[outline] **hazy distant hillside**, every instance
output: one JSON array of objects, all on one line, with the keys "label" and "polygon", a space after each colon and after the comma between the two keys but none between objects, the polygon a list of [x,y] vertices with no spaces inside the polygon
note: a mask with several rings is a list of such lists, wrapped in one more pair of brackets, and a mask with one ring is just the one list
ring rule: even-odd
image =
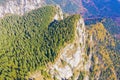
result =
[{"label": "hazy distant hillside", "polygon": [[120,16],[119,14],[120,12],[120,8],[119,10],[120,6],[120,2],[117,0],[45,0],[50,3],[50,2],[52,3],[56,3],[60,5],[63,9],[65,12],[72,13],[80,13],[84,15],[84,17],[93,16],[106,16],[104,17],[108,16],[106,17],[113,16]]},{"label": "hazy distant hillside", "polygon": [[86,25],[95,24],[99,22],[102,22],[107,30],[108,31],[112,34],[115,35],[116,34],[120,34],[120,28],[113,19],[109,18],[98,18],[94,19],[90,18],[92,19],[86,19],[85,21]]},{"label": "hazy distant hillside", "polygon": [[[107,17],[120,16],[119,14],[120,12],[120,8],[119,10],[120,6],[120,1],[118,0],[42,0],[45,2],[51,4],[51,3],[54,4],[59,4],[63,10],[64,12],[71,13],[79,13],[83,15],[85,16],[83,17],[96,16]],[[0,0],[0,3],[3,3],[7,1],[11,1],[9,0]],[[18,1],[20,0],[16,0]]]}]

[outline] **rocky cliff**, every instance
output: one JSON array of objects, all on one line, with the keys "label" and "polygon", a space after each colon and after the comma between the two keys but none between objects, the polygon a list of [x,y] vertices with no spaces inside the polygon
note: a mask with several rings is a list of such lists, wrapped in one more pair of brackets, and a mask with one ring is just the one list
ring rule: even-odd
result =
[{"label": "rocky cliff", "polygon": [[[111,55],[115,55],[117,54],[113,51],[115,50],[109,50],[113,47],[114,49],[115,44],[114,40],[106,30],[102,24],[100,23],[99,23],[95,25],[90,29],[86,29],[83,18],[80,18],[77,23],[76,25],[75,38],[73,42],[69,44],[68,44],[63,48],[60,51],[59,56],[56,60],[55,63],[49,66],[49,71],[52,76],[53,79],[64,80],[99,80],[99,79],[103,80],[109,78],[114,79],[112,80],[116,80],[120,77],[117,76],[116,69],[119,69],[119,67],[115,67],[115,65],[113,59]],[[109,71],[111,73],[108,75]],[[100,29],[98,28],[101,27]]]},{"label": "rocky cliff", "polygon": [[[69,44],[62,49],[61,48],[60,56],[57,60],[53,66],[52,65],[50,69],[50,73],[51,73],[53,77],[55,77],[60,80],[63,79],[68,79],[72,77],[74,75],[76,79],[77,79],[79,75],[79,71],[81,70],[88,71],[89,69],[90,64],[89,61],[85,61],[85,56],[86,56],[85,52],[85,48],[86,36],[85,27],[83,19],[82,18],[77,22],[76,29],[76,33],[75,37],[76,35],[74,42]],[[76,70],[77,72],[75,75]],[[86,76],[87,78],[87,75]]]},{"label": "rocky cliff", "polygon": [[[86,44],[88,37],[88,32],[87,34],[86,29],[83,18],[80,18],[77,23],[76,25],[75,38],[73,42],[69,44],[68,44],[63,48],[60,50],[60,55],[52,66],[50,66],[50,72],[53,78],[56,78],[60,80],[62,79],[63,80],[69,79],[78,80],[81,75],[81,73],[84,73],[84,77],[80,80],[84,79],[85,80],[89,80],[90,70],[89,72],[91,65],[91,61],[93,53],[92,49],[89,53],[89,56],[87,53],[86,48],[87,42]],[[90,48],[94,47],[93,46],[92,34],[90,37],[90,40],[89,40],[91,44],[90,43],[91,47]]]},{"label": "rocky cliff", "polygon": [[[13,14],[22,15],[32,10],[33,10],[37,9],[46,5],[45,1],[43,0],[11,0],[7,1],[0,5],[0,17],[2,17],[8,14]],[[57,5],[55,6],[56,8],[56,15],[54,16],[54,20],[64,19],[63,18],[63,13],[61,8],[59,8],[61,7]]]},{"label": "rocky cliff", "polygon": [[22,15],[26,12],[28,12],[34,9],[35,9],[39,8],[45,4],[44,0],[10,0],[8,1],[7,1],[4,3],[0,5],[0,17],[4,17],[3,16],[10,13],[11,15],[11,13],[14,14]]},{"label": "rocky cliff", "polygon": [[[5,64],[4,66],[0,66],[1,70],[0,71],[0,78],[1,80],[6,79],[24,79],[27,77],[31,79],[43,80],[47,80],[48,78],[51,80],[64,80],[68,79],[73,80],[99,80],[97,79],[103,80],[110,79],[115,80],[119,79],[120,68],[119,65],[119,58],[114,50],[115,42],[111,35],[109,34],[101,23],[87,27],[86,27],[84,23],[84,19],[82,17],[76,18],[76,16],[67,16],[69,17],[65,19],[64,20],[62,11],[60,7],[58,6],[48,6],[45,8],[39,9],[28,14],[24,16],[20,17],[13,16],[4,18],[1,21],[1,36],[4,36],[0,41],[1,41],[1,46],[7,45],[7,48],[1,47],[1,55],[0,57],[1,65]],[[24,13],[40,7],[44,4],[44,1],[40,0],[19,0],[15,1],[9,1],[3,5],[0,6],[1,11],[0,13],[0,17],[2,17],[7,14],[10,13],[18,14],[19,15],[23,15]],[[29,75],[26,73],[30,72],[29,73],[33,72],[33,74]],[[34,73],[35,70],[38,70],[38,72]],[[11,38],[15,38],[12,42]],[[68,39],[74,39],[73,41]],[[10,77],[6,77],[6,76],[10,75]],[[39,67],[43,69],[39,69]],[[9,50],[7,49],[10,48]],[[1,62],[4,61],[6,62]],[[5,40],[4,39],[5,36]]]},{"label": "rocky cliff", "polygon": [[[116,72],[117,68],[118,69],[120,68],[116,66],[118,65],[115,65],[114,60],[111,56],[116,54],[114,51],[115,42],[111,35],[110,35],[104,27],[103,24],[99,23],[98,24],[89,26],[89,28],[85,26],[84,21],[84,19],[80,17],[78,21],[76,23],[74,20],[75,26],[75,37],[73,41],[74,42],[68,43],[62,47],[59,51],[58,55],[54,62],[55,63],[48,63],[47,66],[46,71],[51,77],[51,79],[49,80],[57,80],[55,79],[62,80],[83,80],[99,80],[99,79],[103,80],[109,78],[116,80],[119,78],[117,73]],[[57,11],[58,10],[53,19],[57,25],[60,25],[57,22],[64,20],[62,11],[58,5]],[[36,75],[40,74],[40,72],[38,73],[36,73],[30,76],[31,78],[35,78],[36,80]],[[38,80],[40,76],[41,80],[44,80],[44,78],[39,75]],[[114,58],[118,61],[120,59]],[[109,71],[111,73],[108,75]],[[118,62],[115,63],[119,64]],[[54,25],[54,21],[53,22]]]}]

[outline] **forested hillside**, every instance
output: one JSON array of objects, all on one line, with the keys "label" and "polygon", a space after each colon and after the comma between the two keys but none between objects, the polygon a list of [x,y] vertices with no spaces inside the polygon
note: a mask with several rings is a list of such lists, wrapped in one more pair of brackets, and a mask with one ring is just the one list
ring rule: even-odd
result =
[{"label": "forested hillside", "polygon": [[[119,60],[120,62],[119,46],[120,42],[115,39],[112,35],[117,33],[119,30],[117,27],[111,27],[117,24],[114,24],[112,20],[107,20],[104,22],[100,20],[98,20],[98,22],[94,21],[89,21],[87,27],[84,24],[84,22],[81,16],[76,14],[74,15],[70,15],[65,18],[61,20],[59,18],[61,13],[57,10],[61,9],[56,6],[51,5],[49,6],[45,6],[41,8],[33,10],[28,13],[26,13],[23,15],[7,14],[2,18],[0,20],[0,80],[26,80],[29,78],[33,79],[37,78],[29,74],[33,73],[35,76],[35,72],[40,72],[39,76],[40,75],[42,75],[42,79],[45,80],[55,80],[58,78],[65,80],[67,79],[74,80],[78,80],[89,79],[94,80],[98,79],[103,80],[109,79],[114,80],[120,79],[120,66]],[[55,71],[54,75],[52,75],[50,66],[51,67],[53,68],[54,65],[55,69],[52,71]],[[64,75],[60,71],[65,71],[63,70],[67,71],[64,73],[68,74],[68,76]],[[114,28],[118,31],[116,32],[114,30],[110,30]],[[71,74],[66,72],[70,72],[68,71],[71,70]],[[100,21],[103,23],[97,23],[100,22]],[[62,74],[62,76],[59,74],[58,73]],[[58,19],[60,20],[56,20],[56,18]],[[94,25],[90,25],[93,24],[94,22]],[[37,79],[40,80],[41,78]],[[58,66],[57,68],[55,67]],[[70,68],[69,70],[67,69]]]},{"label": "forested hillside", "polygon": [[[94,45],[93,48],[89,48],[93,50],[93,56],[91,62],[92,60],[92,66],[90,70],[90,74],[91,78],[92,79],[96,80],[96,78],[99,78],[99,80],[103,80],[107,79],[114,80],[120,79],[119,74],[120,76],[120,68],[119,64],[120,66],[119,60],[120,62],[120,55],[118,51],[118,50],[115,49],[116,44],[117,45],[114,39],[110,34],[105,28],[102,23],[98,23],[94,25],[93,24],[89,30],[88,28],[89,34],[90,35],[92,35],[94,43],[92,44]],[[98,63],[97,61],[98,59]]]},{"label": "forested hillside", "polygon": [[[0,20],[0,30],[1,28],[0,34],[1,38],[0,39],[0,75],[0,79],[2,80],[6,79],[8,80],[25,79],[25,76],[27,76],[27,72],[32,71],[38,68],[38,66],[42,65],[46,62],[44,62],[47,57],[48,56],[45,56],[45,51],[42,56],[42,52],[40,52],[41,47],[43,40],[44,37],[43,32],[45,32],[48,27],[48,26],[53,19],[53,17],[55,14],[55,10],[56,10],[54,6],[48,6],[37,10],[32,11],[29,13],[28,13],[21,17],[22,16],[14,15],[9,15]],[[44,55],[45,57],[43,57]],[[36,56],[37,55],[39,56]],[[42,59],[43,58],[45,59]]]},{"label": "forested hillside", "polygon": [[65,19],[60,21],[56,21],[52,22],[55,14],[55,10],[56,10],[55,6],[47,6],[30,12],[25,14],[24,16],[12,15],[8,15],[4,17],[4,18],[0,20],[0,37],[1,35],[0,42],[0,80],[22,80],[26,77],[28,72],[31,72],[41,68],[42,67],[44,67],[46,63],[50,61],[53,62],[55,58],[58,54],[59,49],[66,43],[73,41],[74,37],[75,27],[76,21],[81,17],[78,15],[74,15]]}]

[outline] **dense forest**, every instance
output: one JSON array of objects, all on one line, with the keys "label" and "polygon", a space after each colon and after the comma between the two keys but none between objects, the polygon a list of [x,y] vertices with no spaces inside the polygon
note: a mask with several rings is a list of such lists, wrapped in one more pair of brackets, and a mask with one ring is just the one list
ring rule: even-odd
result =
[{"label": "dense forest", "polygon": [[[76,24],[81,17],[80,15],[72,15],[67,17],[62,20],[54,20],[54,16],[56,15],[56,7],[51,5],[52,6],[46,6],[32,11],[23,15],[24,16],[8,14],[4,17],[0,19],[0,71],[0,80],[27,80],[28,76],[29,76],[29,72],[33,72],[37,70],[41,71],[41,74],[45,77],[50,78],[44,70],[49,62],[54,63],[56,58],[59,54],[61,48],[74,41],[75,37]],[[116,78],[120,79],[120,65],[119,61],[120,61],[119,47],[120,41],[115,39],[114,38],[111,34],[113,35],[119,32],[120,31],[114,22],[113,20],[107,19],[105,21],[102,19],[98,19],[100,20],[95,20],[86,22],[87,25],[86,30],[87,38],[85,48],[87,56],[89,55],[90,51],[91,51],[95,52],[93,53],[91,63],[92,65],[90,69],[90,74],[89,76],[91,80],[95,80],[94,79],[100,70],[99,80],[103,80],[110,79],[115,80]],[[80,72],[80,74],[78,78],[78,80],[83,80],[84,78],[84,72]],[[91,35],[95,46],[91,47],[90,39]],[[96,63],[96,59],[101,59],[97,62],[100,64],[94,64]],[[95,25],[89,25],[91,24],[97,24]],[[102,22],[103,23],[98,23],[98,22]]]},{"label": "dense forest", "polygon": [[30,12],[25,14],[24,16],[12,15],[7,15],[2,19],[0,21],[0,64],[0,80],[22,80],[26,79],[27,73],[30,72],[34,71],[41,68],[42,67],[44,67],[46,63],[50,61],[53,62],[55,58],[58,54],[59,49],[66,43],[73,41],[74,37],[75,28],[76,22],[80,17],[79,15],[74,15],[67,18],[63,20],[58,21],[54,20],[53,22],[53,16],[54,18],[56,8],[53,6],[47,6]]}]

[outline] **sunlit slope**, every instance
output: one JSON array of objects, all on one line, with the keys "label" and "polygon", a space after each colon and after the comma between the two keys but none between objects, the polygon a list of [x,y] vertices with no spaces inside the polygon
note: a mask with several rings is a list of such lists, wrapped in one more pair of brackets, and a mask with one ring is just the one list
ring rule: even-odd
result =
[{"label": "sunlit slope", "polygon": [[25,79],[28,73],[28,72],[32,72],[38,69],[39,71],[43,65],[44,67],[46,63],[50,61],[53,62],[56,57],[58,54],[57,53],[60,49],[65,43],[72,42],[74,38],[74,32],[76,21],[81,17],[78,15],[74,15],[67,18],[63,20],[59,21],[54,21],[54,17],[56,14],[56,6],[47,6],[42,8],[29,12],[31,13],[28,13],[23,16],[13,15],[9,15],[0,20],[0,37],[1,35],[0,42],[0,79],[2,80],[6,79],[8,80]]},{"label": "sunlit slope", "polygon": [[[30,12],[21,17],[16,15],[13,15],[7,16],[0,20],[0,37],[1,35],[0,42],[0,76],[0,80],[4,80],[5,79],[9,80],[20,79],[24,79],[27,74],[27,72],[32,71],[33,71],[39,67],[39,66],[44,64],[46,60],[47,62],[48,60],[48,59],[46,55],[45,56],[45,52],[41,52],[41,48],[44,41],[44,33],[47,32],[48,26],[51,22],[52,21],[55,14],[56,14],[55,11],[56,10],[55,6],[48,6]],[[45,59],[42,59],[43,58]]]}]

